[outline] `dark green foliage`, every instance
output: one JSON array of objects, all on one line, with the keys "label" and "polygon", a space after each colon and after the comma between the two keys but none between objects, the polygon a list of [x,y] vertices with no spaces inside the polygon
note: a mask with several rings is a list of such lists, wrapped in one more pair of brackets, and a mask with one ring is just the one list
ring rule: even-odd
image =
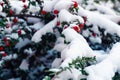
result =
[{"label": "dark green foliage", "polygon": [[114,78],[113,76],[112,80],[120,80],[120,74],[117,72],[116,71]]},{"label": "dark green foliage", "polygon": [[[91,58],[93,57],[82,57],[84,58],[77,57],[77,58],[70,63],[69,62],[69,67],[63,67],[65,68],[61,67],[58,69],[61,69],[57,72],[46,71],[48,72],[46,73],[50,73],[46,76],[53,78],[52,77],[59,74],[64,71],[68,70],[72,73],[71,69],[74,68],[78,69],[83,75],[88,75],[88,73],[83,69],[86,67],[90,65],[90,64],[94,64],[96,61],[95,57]],[[87,79],[83,79],[81,80],[85,80]],[[70,80],[71,80],[71,79],[70,78]]]}]

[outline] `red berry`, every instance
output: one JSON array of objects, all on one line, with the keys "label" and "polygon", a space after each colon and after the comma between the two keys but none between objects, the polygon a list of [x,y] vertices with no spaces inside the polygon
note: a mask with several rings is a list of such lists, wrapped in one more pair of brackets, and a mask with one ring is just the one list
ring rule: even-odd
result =
[{"label": "red berry", "polygon": [[6,36],[3,40],[5,41],[3,42],[7,42],[8,40]]},{"label": "red berry", "polygon": [[64,26],[64,28],[63,29],[69,28],[67,27],[69,26]]},{"label": "red berry", "polygon": [[15,23],[19,22],[18,21],[18,18],[14,18],[13,21]]},{"label": "red berry", "polygon": [[92,35],[94,37],[96,37],[97,34],[93,32]]},{"label": "red berry", "polygon": [[11,8],[9,11],[10,16],[11,15],[15,14],[14,13],[14,12]]},{"label": "red berry", "polygon": [[26,4],[23,5],[23,6],[25,10],[28,6]]},{"label": "red berry", "polygon": [[20,30],[18,30],[18,35],[21,35],[22,33],[22,31]]},{"label": "red berry", "polygon": [[1,2],[0,4],[3,8],[4,3],[5,2]]},{"label": "red berry", "polygon": [[57,26],[61,25],[60,24],[60,21],[57,21]]},{"label": "red berry", "polygon": [[85,24],[87,20],[87,17],[83,17],[84,21]]},{"label": "red berry", "polygon": [[78,6],[78,4],[75,0],[74,2],[74,8],[77,8]]},{"label": "red berry", "polygon": [[6,26],[6,28],[8,28],[12,26],[11,22],[10,24],[9,22]]},{"label": "red berry", "polygon": [[10,42],[8,41],[6,42],[5,42],[7,47],[10,47]]},{"label": "red berry", "polygon": [[80,28],[78,26],[74,26],[73,28],[76,32],[80,32]]},{"label": "red berry", "polygon": [[4,51],[2,54],[3,57],[6,57],[7,55]]},{"label": "red berry", "polygon": [[54,14],[58,14],[60,12],[58,10],[54,10]]},{"label": "red berry", "polygon": [[4,50],[3,46],[0,46],[0,51],[3,51]]},{"label": "red berry", "polygon": [[26,2],[26,0],[22,0],[22,2]]},{"label": "red berry", "polygon": [[44,10],[42,10],[41,14],[45,15],[47,12]]},{"label": "red berry", "polygon": [[83,22],[82,24],[79,24],[80,29],[81,28],[85,27],[84,26]]}]

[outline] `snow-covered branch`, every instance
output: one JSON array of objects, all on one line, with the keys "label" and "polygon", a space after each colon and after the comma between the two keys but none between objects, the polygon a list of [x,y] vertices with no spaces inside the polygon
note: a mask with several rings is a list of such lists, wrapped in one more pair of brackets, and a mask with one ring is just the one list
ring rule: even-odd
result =
[{"label": "snow-covered branch", "polygon": [[[101,62],[95,65],[90,66],[85,68],[86,72],[89,74],[87,78],[87,80],[97,80],[95,79],[100,80],[112,80],[112,78],[115,74],[115,72],[119,72],[120,70],[120,65],[118,64],[120,64],[119,60],[120,58],[120,54],[119,56],[120,52],[119,51],[120,47],[120,43],[116,43],[111,50],[107,58],[105,59]],[[104,70],[104,74],[103,72]]]}]

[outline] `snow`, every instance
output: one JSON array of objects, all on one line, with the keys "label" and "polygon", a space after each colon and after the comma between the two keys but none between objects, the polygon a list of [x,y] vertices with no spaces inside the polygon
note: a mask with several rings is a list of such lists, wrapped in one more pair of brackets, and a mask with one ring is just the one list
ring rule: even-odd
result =
[{"label": "snow", "polygon": [[17,14],[21,12],[23,8],[23,2],[19,1],[17,1],[13,0],[15,1],[10,1],[10,3],[12,7],[13,11],[15,9]]},{"label": "snow", "polygon": [[37,42],[41,41],[42,34],[43,35],[44,35],[48,32],[53,32],[53,27],[55,27],[57,22],[57,18],[55,18],[55,19],[47,24],[41,29],[39,30],[33,35],[32,40],[33,41],[37,43]]},{"label": "snow", "polygon": [[[113,5],[110,1],[106,3],[102,3],[100,0],[101,3],[94,3],[94,0],[88,0],[87,2],[88,6],[83,4],[82,6],[83,0],[44,0],[44,1],[40,7],[38,4],[35,6],[30,5],[30,9],[28,9],[28,14],[32,11],[33,15],[38,14],[40,10],[40,8],[42,5],[43,9],[41,10],[46,10],[44,11],[49,12],[54,15],[52,11],[57,10],[59,11],[58,15],[55,14],[56,18],[48,23],[49,24],[44,24],[40,18],[30,17],[24,17],[28,20],[24,24],[24,25],[28,30],[32,32],[31,28],[32,29],[36,30],[36,32],[30,41],[28,38],[19,38],[19,37],[18,33],[14,33],[11,33],[15,30],[17,32],[17,28],[18,30],[19,28],[18,24],[14,24],[9,27],[4,29],[5,35],[13,39],[18,39],[19,42],[14,46],[19,50],[26,45],[32,42],[38,43],[41,41],[41,37],[47,33],[49,32],[54,33],[53,28],[56,27],[57,21],[61,21],[59,22],[61,23],[59,27],[63,27],[67,25],[62,26],[62,22],[66,22],[69,24],[68,28],[64,29],[63,29],[62,33],[65,37],[66,38],[59,37],[61,33],[57,33],[57,29],[55,35],[57,36],[57,40],[53,49],[48,51],[49,55],[44,57],[45,58],[40,58],[40,61],[46,61],[46,59],[52,55],[54,50],[55,50],[61,53],[61,58],[57,58],[53,61],[52,66],[53,69],[50,69],[50,71],[58,72],[60,67],[64,67],[62,68],[68,67],[68,64],[78,57],[82,58],[83,57],[96,57],[96,64],[86,67],[85,70],[89,75],[87,76],[83,76],[89,80],[112,80],[112,77],[114,77],[116,71],[120,73],[120,60],[119,62],[120,56],[120,51],[119,53],[120,47],[120,43],[116,43],[109,52],[105,52],[101,50],[92,50],[88,44],[84,37],[89,38],[90,42],[94,44],[96,43],[101,44],[102,44],[102,36],[99,31],[98,27],[102,28],[106,30],[104,34],[106,35],[106,33],[114,34],[116,33],[120,38],[120,25],[116,24],[120,21],[120,15],[119,15],[112,9]],[[59,74],[54,76],[55,80],[67,80],[71,78],[74,80],[80,80],[82,76],[83,77],[82,73],[78,70],[74,68],[71,69],[71,73],[70,70],[63,71]],[[24,4],[23,2],[19,0],[10,0],[10,4],[13,11],[14,9],[15,13],[19,14],[23,8],[23,4],[29,5],[27,0]],[[29,66],[28,62],[28,58],[36,52],[29,48],[24,50],[24,53],[26,53],[30,54],[27,59],[23,59],[19,67],[22,70],[28,70],[28,66]],[[85,30],[81,31],[82,35],[76,32],[72,27],[79,24],[78,22],[86,24],[87,26],[92,25],[94,26],[89,30]],[[4,57],[0,60],[0,66],[2,66],[3,60],[17,59],[17,54],[15,53],[16,54],[11,54]],[[69,8],[73,7],[74,2],[72,1],[76,1],[80,4],[78,7],[78,13],[75,11],[71,12],[70,13]],[[2,7],[0,4],[0,15],[6,17],[6,13],[1,13],[2,11]],[[90,30],[95,31],[93,32],[97,34],[96,36],[92,36],[92,34]],[[85,23],[82,17],[87,17],[87,22]],[[46,68],[43,65],[39,68],[42,70]],[[12,24],[10,19],[7,16],[7,21]],[[22,34],[26,35],[25,31],[21,29],[22,33]],[[24,20],[17,20],[20,22],[24,22]],[[27,25],[27,23],[31,23],[34,25]],[[98,9],[94,11],[89,11],[93,9]],[[63,43],[66,41],[68,43]],[[2,0],[0,0],[1,3]],[[36,70],[33,71],[36,72]]]},{"label": "snow", "polygon": [[[87,78],[87,80],[94,80],[98,79],[103,80],[111,80],[112,78],[115,74],[115,72],[119,71],[120,69],[120,62],[117,60],[120,59],[120,55],[118,54],[120,54],[118,50],[120,49],[120,43],[116,43],[111,50],[108,56],[109,57],[105,57],[107,58],[105,59],[99,63],[98,64],[87,67],[85,69],[88,73],[89,74]],[[103,73],[104,70],[104,75]]]},{"label": "snow", "polygon": [[[97,59],[98,64],[100,64],[100,67],[99,65],[97,66],[97,64],[86,68],[85,70],[90,74],[87,78],[89,80],[97,80],[95,79],[104,80],[110,80],[114,75],[116,69],[116,65],[115,67],[110,60],[105,60],[107,59],[109,55],[105,54],[103,55],[104,52],[103,51],[97,52],[92,50],[88,45],[85,39],[79,34],[72,29],[70,28],[68,28],[66,29],[61,33],[65,35],[65,40],[66,40],[71,43],[67,45],[64,50],[63,49],[61,53],[61,57],[63,60],[62,64],[60,60],[58,60],[58,63],[59,62],[57,66],[55,66],[55,62],[56,64],[57,62],[56,60],[53,65],[54,66],[59,68],[59,64],[61,68],[62,67],[67,67],[70,62],[72,62],[72,60],[77,58],[79,56],[80,58],[85,57],[92,57],[96,56],[96,61]],[[72,76],[69,74],[72,74],[67,71],[64,71],[57,76],[60,76],[60,78],[58,79],[63,80],[63,74],[67,74],[70,79],[72,77],[73,79],[73,74]],[[106,73],[105,75],[103,74],[104,73],[99,71],[105,71]],[[69,78],[65,77],[64,77],[65,80]],[[79,79],[75,79],[73,80],[77,80]],[[95,67],[96,65],[97,67]],[[95,71],[96,69],[96,73]],[[81,76],[80,74],[79,76]],[[57,80],[56,78],[55,80]],[[69,35],[70,34],[72,35]],[[94,53],[96,54],[93,54]],[[93,67],[95,68],[92,68]],[[94,70],[91,70],[92,69]]]},{"label": "snow", "polygon": [[38,6],[33,6],[31,5],[28,11],[28,12],[37,13],[40,11],[40,7]]},{"label": "snow", "polygon": [[94,26],[90,29],[95,32],[94,33],[98,34],[99,36],[100,34],[98,27],[99,26],[93,25]]},{"label": "snow", "polygon": [[2,12],[2,6],[0,4],[0,12]]},{"label": "snow", "polygon": [[[25,8],[22,6],[27,5],[28,5],[28,1],[27,1],[24,3],[21,1],[16,0],[18,1],[14,0],[11,0],[13,1],[10,1],[10,6],[11,4],[13,11],[14,9],[17,14],[18,14]],[[28,8],[28,12],[37,13],[40,9],[40,7],[38,5],[34,6],[31,5],[29,9]]]},{"label": "snow", "polygon": [[54,78],[54,80],[67,80],[71,79],[75,80],[79,80],[79,75],[82,73],[80,71],[76,69],[72,69],[70,72],[70,70],[62,71],[58,76],[57,74]]},{"label": "snow", "polygon": [[5,33],[11,33],[12,32],[12,28],[10,26],[9,28],[5,28]]},{"label": "snow", "polygon": [[97,9],[97,10],[103,13],[111,15],[116,15],[115,11],[108,7],[103,5],[100,5],[95,3],[93,4]]},{"label": "snow", "polygon": [[72,16],[73,16],[71,13],[64,9],[62,9],[59,14],[59,16],[58,14],[60,22],[68,22],[68,23],[72,20]]},{"label": "snow", "polygon": [[55,6],[56,2],[58,2],[58,0],[45,0],[43,6],[43,10],[48,11],[46,12],[51,12],[52,11],[54,6]]},{"label": "snow", "polygon": [[10,80],[21,80],[21,78],[10,78],[12,79],[7,79]]},{"label": "snow", "polygon": [[66,2],[65,0],[61,0],[57,3],[56,4],[54,7],[54,10],[59,10],[59,11],[63,9],[67,9],[68,10],[71,6],[71,5],[74,3],[68,0]]},{"label": "snow", "polygon": [[2,66],[2,64],[4,61],[5,60],[0,60],[0,66]]},{"label": "snow", "polygon": [[90,33],[91,32],[87,29],[88,30],[84,30],[83,29],[82,34],[84,37],[89,37]]},{"label": "snow", "polygon": [[120,20],[120,15],[102,15],[116,23],[118,23]]},{"label": "snow", "polygon": [[84,11],[84,8],[78,5],[78,9],[79,7],[78,11],[78,15],[81,16],[85,16],[86,17],[88,13],[87,13],[85,9]]},{"label": "snow", "polygon": [[7,60],[16,59],[17,58],[17,54],[12,54],[8,55],[2,58],[3,60]]},{"label": "snow", "polygon": [[35,51],[34,51],[30,48],[27,49],[26,50],[25,48],[24,53],[30,54],[31,55],[35,53]]},{"label": "snow", "polygon": [[[65,40],[68,42],[70,42],[70,44],[68,44],[61,54],[61,58],[64,59],[64,60],[61,65],[63,67],[68,66],[68,62],[69,63],[73,60],[71,59],[76,59],[79,55],[80,58],[85,57],[93,57],[94,56],[93,53],[92,49],[91,49],[84,38],[79,34],[72,29],[70,28],[68,28],[66,29],[61,33],[65,35]],[[70,34],[72,35],[69,35]]]},{"label": "snow", "polygon": [[64,38],[62,37],[58,37],[56,43],[56,44],[63,43],[64,43]]},{"label": "snow", "polygon": [[[60,65],[62,61],[62,59],[60,58],[56,58],[52,63],[52,64],[51,68],[55,69],[53,68],[58,68]],[[54,72],[54,71],[53,70],[53,72]]]},{"label": "snow", "polygon": [[59,17],[60,22],[69,22],[67,23],[74,21],[78,19],[80,21],[78,22],[84,23],[83,19],[79,16],[75,15],[72,14],[65,9],[62,9],[58,15]]},{"label": "snow", "polygon": [[119,37],[120,35],[120,26],[119,25],[104,17],[103,16],[96,13],[91,12],[87,12],[89,13],[87,17],[88,17],[88,22],[89,22],[98,26],[102,28],[106,29],[107,32],[112,34],[117,33]]},{"label": "snow", "polygon": [[19,67],[20,69],[24,70],[28,70],[28,66],[29,66],[28,62],[25,58],[21,63]]},{"label": "snow", "polygon": [[92,36],[91,35],[90,40],[92,43],[97,43],[101,44],[102,42],[101,38],[100,37],[96,37]]},{"label": "snow", "polygon": [[65,40],[68,42],[71,42],[73,39],[78,38],[81,40],[82,40],[82,42],[87,44],[86,40],[82,37],[84,36],[79,35],[76,31],[70,28],[66,28],[68,29],[63,30],[62,34],[65,36]]},{"label": "snow", "polygon": [[44,25],[43,22],[38,22],[33,25],[31,26],[28,26],[33,29],[37,30],[41,29]]},{"label": "snow", "polygon": [[16,44],[15,48],[17,48],[19,50],[24,46],[29,43],[31,43],[31,41],[29,39],[25,38],[26,39],[19,38],[19,43]]},{"label": "snow", "polygon": [[81,16],[87,16],[87,21],[92,24],[96,25],[102,28],[106,29],[107,33],[111,33],[112,34],[117,33],[118,36],[120,36],[120,26],[107,18],[106,18],[103,16],[97,13],[91,11],[85,10],[81,7],[79,6],[78,14]]},{"label": "snow", "polygon": [[13,33],[9,35],[6,35],[14,39],[18,39],[18,34],[17,33]]},{"label": "snow", "polygon": [[96,58],[97,63],[101,62],[102,61],[108,57],[106,56],[110,55],[106,52],[102,50],[94,50],[93,53],[94,51],[94,55]]},{"label": "snow", "polygon": [[29,17],[27,18],[27,22],[32,23],[37,23],[41,21],[39,18]]},{"label": "snow", "polygon": [[58,43],[60,44],[56,44],[54,47],[54,51],[55,50],[59,52],[61,52],[67,45],[63,43]]}]

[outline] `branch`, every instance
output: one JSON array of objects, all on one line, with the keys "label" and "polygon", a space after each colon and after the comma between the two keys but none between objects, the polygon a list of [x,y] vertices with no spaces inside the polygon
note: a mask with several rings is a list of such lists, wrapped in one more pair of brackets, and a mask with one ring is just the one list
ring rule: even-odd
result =
[{"label": "branch", "polygon": [[17,17],[21,18],[26,17],[31,17],[38,18],[42,18],[42,16],[35,15],[25,14],[14,14],[16,15],[7,16],[10,17]]},{"label": "branch", "polygon": [[24,14],[17,14],[13,15],[9,15],[5,17],[0,15],[0,18],[12,17],[16,17],[21,18],[27,20],[24,18],[29,17],[40,18],[44,18],[41,16],[36,15]]}]

